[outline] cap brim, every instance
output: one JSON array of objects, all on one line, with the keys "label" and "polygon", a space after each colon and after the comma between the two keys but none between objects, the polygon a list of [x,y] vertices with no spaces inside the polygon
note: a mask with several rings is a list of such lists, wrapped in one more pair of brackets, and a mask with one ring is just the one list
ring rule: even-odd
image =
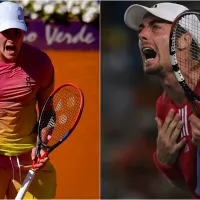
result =
[{"label": "cap brim", "polygon": [[15,28],[20,29],[26,32],[27,30],[27,25],[26,27],[25,23],[21,22],[12,21],[14,22],[10,21],[8,22],[0,23],[0,32],[1,32],[8,29]]},{"label": "cap brim", "polygon": [[138,30],[140,24],[142,23],[144,15],[146,14],[144,13],[150,12],[151,14],[151,9],[147,7],[139,5],[140,4],[133,4],[135,5],[131,5],[126,11],[124,16],[124,20],[127,26],[135,30]]}]

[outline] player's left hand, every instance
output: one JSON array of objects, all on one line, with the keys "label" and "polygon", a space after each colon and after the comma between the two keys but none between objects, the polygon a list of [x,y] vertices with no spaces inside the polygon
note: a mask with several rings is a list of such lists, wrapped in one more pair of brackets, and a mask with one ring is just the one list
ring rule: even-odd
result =
[{"label": "player's left hand", "polygon": [[[39,163],[34,165],[35,169],[35,171],[36,171],[44,167],[44,166],[49,159],[48,155],[47,158],[46,156],[43,160],[42,158]],[[32,150],[31,157],[33,161],[37,162],[38,158],[36,155],[36,148],[35,146]],[[45,152],[42,148],[40,151],[40,156],[44,156],[43,155]]]},{"label": "player's left hand", "polygon": [[189,120],[191,124],[192,132],[192,140],[193,144],[197,145],[196,146],[200,147],[200,119],[193,114],[189,116]]}]

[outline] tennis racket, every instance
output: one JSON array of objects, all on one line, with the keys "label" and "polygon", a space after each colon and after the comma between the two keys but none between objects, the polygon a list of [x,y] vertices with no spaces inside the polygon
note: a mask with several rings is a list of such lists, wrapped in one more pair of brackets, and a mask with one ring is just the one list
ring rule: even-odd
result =
[{"label": "tennis racket", "polygon": [[[199,112],[196,105],[197,102],[200,103],[200,98],[199,94],[195,93],[195,88],[200,86],[199,84],[200,72],[200,14],[200,10],[187,10],[180,14],[174,21],[171,28],[170,38],[169,43],[171,64],[175,75],[178,81],[184,90],[185,91],[185,95],[188,100],[190,104],[194,114],[198,117],[200,117]],[[200,195],[200,148],[197,148],[197,185],[195,191],[197,195]]]},{"label": "tennis racket", "polygon": [[[63,84],[53,91],[47,100],[41,112],[38,124],[38,131],[36,153],[38,159],[37,163],[39,163],[41,159],[45,158],[51,152],[61,144],[65,141],[72,132],[76,126],[81,116],[83,108],[84,101],[83,94],[80,88],[79,88],[73,84]],[[20,200],[24,197],[35,175],[35,170],[34,166],[34,162],[32,167],[29,171],[15,199]],[[45,154],[39,157],[41,148],[45,150]]]}]

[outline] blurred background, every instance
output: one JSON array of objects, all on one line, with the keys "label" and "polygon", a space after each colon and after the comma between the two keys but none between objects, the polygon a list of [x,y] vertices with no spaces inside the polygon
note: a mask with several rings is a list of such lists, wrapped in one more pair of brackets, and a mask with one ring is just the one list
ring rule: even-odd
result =
[{"label": "blurred background", "polygon": [[[129,198],[133,199],[173,198],[185,199],[192,198],[191,196],[170,185],[170,184],[157,169],[153,162],[153,153],[156,149],[157,129],[155,119],[155,107],[156,99],[162,94],[162,89],[159,82],[155,78],[143,74],[141,59],[138,46],[138,40],[137,33],[126,26],[124,22],[124,14],[127,8],[132,4],[141,4],[147,6],[152,6],[160,1],[109,1],[102,1],[101,4],[101,198],[127,199]],[[200,2],[194,1],[172,1],[186,6],[189,8],[200,8]]]},{"label": "blurred background", "polygon": [[20,5],[24,9],[26,21],[28,28],[24,41],[46,52],[51,59],[55,69],[55,88],[59,85],[67,82],[74,83],[82,89],[84,95],[85,101],[84,109],[81,118],[72,135],[57,149],[50,155],[50,159],[56,169],[57,175],[57,194],[55,199],[98,199],[100,194],[99,188],[100,184],[99,176],[100,166],[99,156],[100,154],[100,146],[99,142],[100,134],[99,120],[100,116],[99,107],[100,102],[99,89],[99,73],[100,69],[99,64],[99,25],[100,5],[98,0],[12,0]]}]

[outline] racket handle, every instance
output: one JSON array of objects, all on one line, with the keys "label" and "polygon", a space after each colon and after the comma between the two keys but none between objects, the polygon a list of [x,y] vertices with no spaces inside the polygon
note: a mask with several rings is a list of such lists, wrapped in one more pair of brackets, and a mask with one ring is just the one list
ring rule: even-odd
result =
[{"label": "racket handle", "polygon": [[197,182],[196,191],[195,189],[196,194],[200,196],[200,149],[198,146],[197,151]]},{"label": "racket handle", "polygon": [[30,186],[35,175],[35,173],[33,169],[30,169],[20,189],[18,192],[17,196],[16,196],[15,200],[22,200],[24,197],[29,188],[29,186]]}]

